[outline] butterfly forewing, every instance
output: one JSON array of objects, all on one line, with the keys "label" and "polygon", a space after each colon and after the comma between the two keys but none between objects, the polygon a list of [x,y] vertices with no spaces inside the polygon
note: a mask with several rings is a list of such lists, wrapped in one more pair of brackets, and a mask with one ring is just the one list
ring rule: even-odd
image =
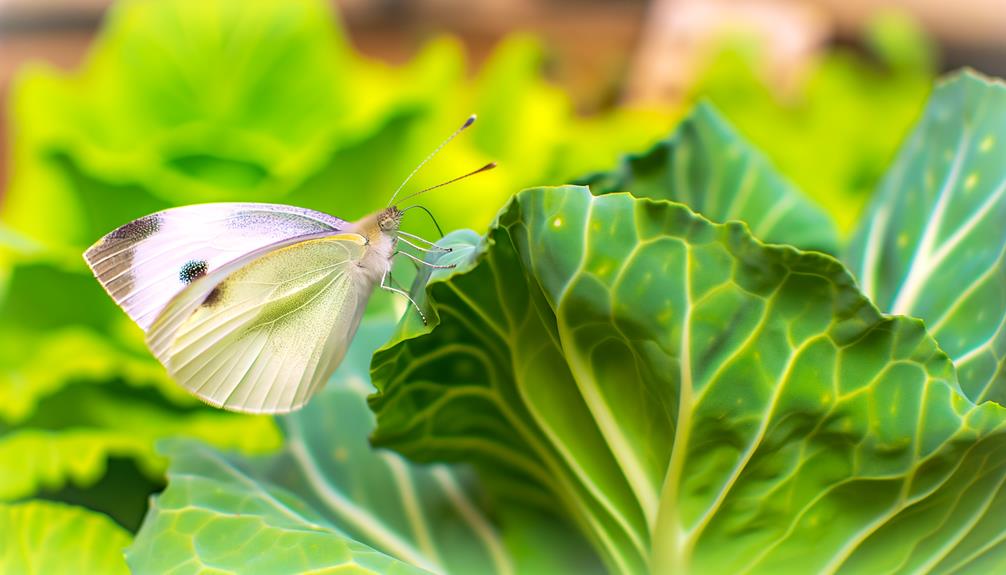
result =
[{"label": "butterfly forewing", "polygon": [[175,297],[154,324],[148,336],[148,344],[178,382],[209,403],[232,410],[252,412],[286,412],[300,407],[329,377],[343,357],[358,326],[373,286],[358,266],[366,248],[366,239],[355,233],[343,233],[264,248],[201,278]]},{"label": "butterfly forewing", "polygon": [[345,230],[348,226],[347,222],[320,212],[285,205],[250,203],[221,203],[180,207],[152,214],[129,223],[108,234],[88,250],[84,256],[99,281],[112,297],[142,329],[147,330],[172,298],[193,281],[253,251],[281,241],[312,234]]}]

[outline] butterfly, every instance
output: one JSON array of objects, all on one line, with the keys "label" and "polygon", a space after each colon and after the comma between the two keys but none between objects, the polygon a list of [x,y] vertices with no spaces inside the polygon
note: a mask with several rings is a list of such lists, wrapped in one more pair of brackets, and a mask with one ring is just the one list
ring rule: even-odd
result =
[{"label": "butterfly", "polygon": [[[391,281],[392,257],[402,255],[423,266],[441,267],[401,249],[403,244],[426,254],[451,251],[400,229],[403,214],[416,205],[401,209],[393,202],[403,187],[428,160],[475,120],[474,114],[411,172],[384,209],[352,223],[317,211],[285,205],[258,203],[215,203],[185,206],[154,213],[125,224],[100,239],[84,253],[84,259],[108,294],[145,332],[148,347],[176,382],[209,404],[228,410],[255,413],[283,413],[301,408],[327,381],[343,358],[357,330],[372,292],[379,288],[405,296],[426,322],[419,305]],[[493,162],[465,175],[409,195],[403,201],[496,166]]]}]

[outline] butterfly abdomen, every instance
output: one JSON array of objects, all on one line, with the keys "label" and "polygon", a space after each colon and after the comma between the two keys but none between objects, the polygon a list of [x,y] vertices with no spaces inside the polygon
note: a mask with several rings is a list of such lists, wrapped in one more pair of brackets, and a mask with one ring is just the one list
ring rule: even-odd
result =
[{"label": "butterfly abdomen", "polygon": [[382,233],[374,240],[367,243],[363,257],[357,262],[356,273],[372,285],[378,284],[391,267],[391,259],[394,249],[395,240],[393,236]]}]

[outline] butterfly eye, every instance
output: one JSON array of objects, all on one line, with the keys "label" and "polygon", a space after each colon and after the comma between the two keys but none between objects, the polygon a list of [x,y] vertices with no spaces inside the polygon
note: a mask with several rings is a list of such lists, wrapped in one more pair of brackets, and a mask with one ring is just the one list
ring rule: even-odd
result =
[{"label": "butterfly eye", "polygon": [[383,231],[388,231],[397,230],[399,226],[401,218],[401,213],[396,207],[389,207],[381,212],[378,216],[378,226]]}]

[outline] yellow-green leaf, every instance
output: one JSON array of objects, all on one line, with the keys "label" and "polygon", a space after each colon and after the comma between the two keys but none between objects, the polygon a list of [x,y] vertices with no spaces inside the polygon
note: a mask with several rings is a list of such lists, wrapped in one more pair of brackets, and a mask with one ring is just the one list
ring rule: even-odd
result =
[{"label": "yellow-green leaf", "polygon": [[426,290],[432,320],[429,328],[410,323],[374,357],[372,375],[380,393],[371,401],[379,419],[374,441],[420,461],[465,461],[477,465],[492,484],[497,498],[552,508],[575,522],[614,573],[830,573],[995,572],[1006,569],[1006,409],[991,403],[975,405],[960,391],[952,364],[916,319],[884,316],[859,292],[851,275],[831,256],[761,243],[739,223],[714,224],[679,204],[615,194],[594,196],[583,186],[523,191],[502,212],[484,240],[451,254],[461,266],[435,274]]},{"label": "yellow-green leaf", "polygon": [[73,575],[90,574],[113,575],[129,573],[122,550],[131,542],[131,534],[105,516],[82,508],[46,501],[28,501],[15,504],[0,503],[0,572],[12,575]]},{"label": "yellow-green leaf", "polygon": [[934,92],[921,122],[905,143],[883,181],[845,256],[866,295],[885,311],[919,317],[955,363],[963,390],[974,402],[993,400],[1006,405],[1006,225],[1006,86],[1000,81],[990,80],[967,70],[941,83]]},{"label": "yellow-green leaf", "polygon": [[766,241],[835,253],[838,246],[838,234],[831,217],[779,174],[762,154],[751,146],[708,104],[701,104],[681,122],[673,134],[643,153],[627,155],[613,171],[596,173],[581,180],[596,194],[628,192],[635,196],[680,202],[710,219],[719,222],[738,220],[745,222],[756,236]]}]

